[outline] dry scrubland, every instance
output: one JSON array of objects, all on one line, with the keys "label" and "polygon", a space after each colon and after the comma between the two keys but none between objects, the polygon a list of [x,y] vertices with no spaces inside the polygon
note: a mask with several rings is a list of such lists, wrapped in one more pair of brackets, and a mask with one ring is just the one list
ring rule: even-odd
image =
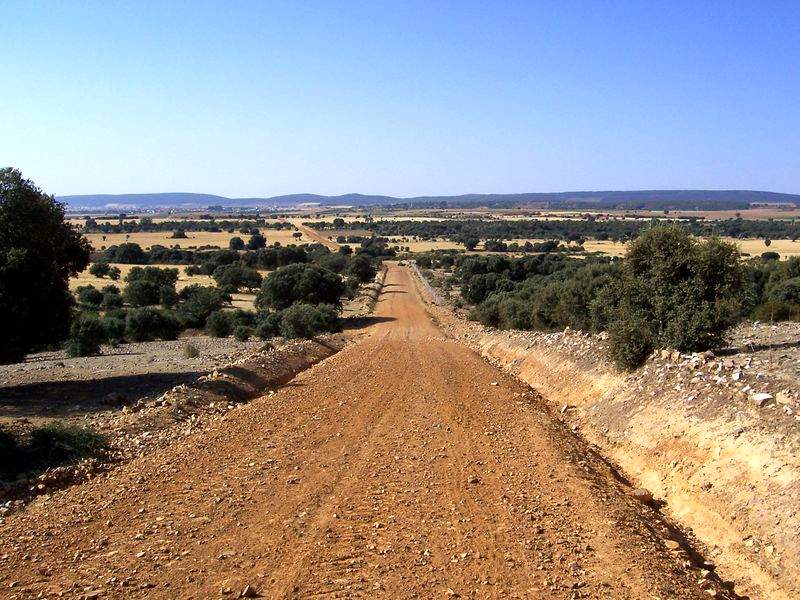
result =
[{"label": "dry scrubland", "polygon": [[[121,275],[118,281],[93,276],[87,269],[70,280],[70,290],[75,291],[79,286],[92,285],[99,289],[107,285],[115,285],[124,291],[126,284],[124,280],[131,269],[140,265],[110,263],[120,269]],[[174,268],[178,270],[179,274],[176,286],[177,291],[194,284],[198,284],[206,286],[215,286],[216,284],[212,277],[205,275],[186,275],[185,271],[186,265],[178,265],[158,264],[153,266],[160,268]],[[254,310],[255,294],[245,293],[235,293],[231,295],[233,308],[239,308],[249,310]],[[265,270],[258,271],[264,277],[270,272]]]}]

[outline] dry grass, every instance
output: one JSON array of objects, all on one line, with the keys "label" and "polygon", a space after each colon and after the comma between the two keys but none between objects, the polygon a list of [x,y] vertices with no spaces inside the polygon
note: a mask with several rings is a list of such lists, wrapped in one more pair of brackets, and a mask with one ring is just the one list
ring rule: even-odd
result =
[{"label": "dry grass", "polygon": [[[85,235],[96,250],[102,250],[103,248],[128,242],[139,244],[143,249],[148,249],[154,245],[159,245],[170,247],[177,245],[181,248],[187,248],[205,246],[217,246],[221,248],[228,248],[231,237],[240,237],[246,241],[249,236],[236,232],[232,234],[225,232],[198,232],[186,231],[186,239],[172,239],[172,232],[141,232],[129,234],[112,234],[90,233]],[[291,235],[296,232],[290,230],[263,230],[261,234],[266,237],[268,246],[277,241],[283,245],[308,243],[310,241],[305,235],[298,239]]]}]

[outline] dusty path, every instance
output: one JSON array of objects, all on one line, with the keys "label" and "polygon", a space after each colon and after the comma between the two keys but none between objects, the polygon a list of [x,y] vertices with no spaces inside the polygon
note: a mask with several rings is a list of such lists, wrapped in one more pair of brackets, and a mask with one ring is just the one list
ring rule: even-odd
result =
[{"label": "dusty path", "polygon": [[220,425],[118,469],[108,476],[54,495],[7,519],[0,529],[0,597],[23,598],[60,591],[67,597],[164,598],[236,598],[248,584],[264,598],[360,597],[423,598],[708,598],[697,582],[697,571],[686,570],[664,544],[665,525],[631,497],[603,463],[547,413],[532,393],[458,343],[445,338],[427,317],[406,269],[391,267],[370,336],[302,374],[278,392],[231,412]]},{"label": "dusty path", "polygon": [[308,237],[311,241],[319,243],[325,246],[332,251],[337,251],[340,245],[334,241],[329,239],[314,229],[303,224],[301,219],[294,220],[290,222],[301,232]]}]

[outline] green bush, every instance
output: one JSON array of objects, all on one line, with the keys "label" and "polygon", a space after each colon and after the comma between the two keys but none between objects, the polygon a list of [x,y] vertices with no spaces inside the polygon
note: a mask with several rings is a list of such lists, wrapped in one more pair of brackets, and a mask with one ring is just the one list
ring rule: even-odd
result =
[{"label": "green bush", "polygon": [[779,300],[766,302],[757,306],[752,313],[752,318],[757,320],[766,322],[781,321],[800,321],[800,304]]},{"label": "green bush", "polygon": [[206,330],[211,336],[220,338],[229,336],[232,328],[230,319],[225,311],[218,311],[210,314],[206,322]]},{"label": "green bush", "polygon": [[123,305],[123,301],[122,296],[118,293],[104,293],[100,304],[100,308],[106,311],[121,308]]},{"label": "green bush", "polygon": [[214,270],[212,277],[220,288],[229,288],[235,292],[242,288],[246,288],[252,290],[259,288],[262,283],[262,277],[256,270],[240,263],[235,263],[228,265],[221,265]]},{"label": "green bush", "polygon": [[347,268],[347,274],[353,276],[361,283],[366,283],[371,281],[376,277],[377,269],[371,260],[364,254],[354,256],[351,260]]},{"label": "green bush", "polygon": [[336,273],[312,264],[293,264],[277,269],[266,277],[256,298],[256,308],[260,310],[271,308],[280,310],[288,307],[295,303],[340,305],[340,299],[344,289],[344,285],[340,276]]},{"label": "green bush", "polygon": [[110,265],[106,262],[97,262],[90,265],[89,271],[91,275],[100,278],[104,277],[108,275],[110,270]]},{"label": "green bush", "polygon": [[33,430],[30,435],[30,441],[25,451],[30,464],[38,466],[46,466],[58,464],[63,464],[98,455],[104,452],[108,447],[107,439],[101,434],[91,429],[75,426],[56,424],[50,424]]},{"label": "green bush", "polygon": [[195,345],[191,343],[187,343],[183,348],[182,353],[184,358],[195,358],[199,357],[200,353],[198,349]]},{"label": "green bush", "polygon": [[154,282],[145,280],[134,280],[129,283],[125,289],[124,294],[124,300],[130,305],[136,307],[150,306],[157,305],[160,299],[160,288],[158,284]]},{"label": "green bush", "polygon": [[656,342],[652,329],[646,318],[632,315],[625,319],[614,322],[609,330],[609,356],[615,365],[621,370],[632,370],[641,365],[654,350]]},{"label": "green bush", "polygon": [[103,300],[104,294],[92,285],[88,285],[84,286],[79,286],[76,290],[76,295],[80,304],[91,307],[98,307]]},{"label": "green bush", "polygon": [[280,327],[282,316],[281,312],[277,311],[269,312],[266,311],[258,313],[258,321],[255,329],[255,333],[258,338],[263,340],[267,340],[280,335]]},{"label": "green bush", "polygon": [[205,326],[208,316],[212,313],[221,309],[225,303],[230,301],[230,297],[226,295],[220,290],[211,286],[202,286],[197,283],[182,289],[178,294],[180,302],[177,308],[178,316],[185,327],[201,328]]},{"label": "green bush", "polygon": [[80,313],[73,321],[70,330],[70,336],[67,340],[66,349],[68,356],[75,357],[79,357],[95,355],[100,352],[100,345],[106,341],[106,331],[97,316],[85,313]]},{"label": "green bush", "polygon": [[124,341],[126,332],[126,322],[124,316],[120,316],[112,314],[107,314],[101,319],[101,323],[105,332],[106,340],[112,344],[118,344]]},{"label": "green bush", "polygon": [[134,342],[150,341],[155,339],[172,340],[176,339],[181,329],[181,325],[174,313],[149,307],[128,310],[126,318],[126,337]]},{"label": "green bush", "polygon": [[282,311],[280,326],[280,334],[287,339],[300,338],[312,338],[319,333],[341,331],[341,325],[336,307],[329,305],[314,305],[297,303]]},{"label": "green bush", "polygon": [[235,327],[234,332],[234,336],[237,341],[244,342],[248,341],[251,335],[252,330],[249,326],[240,325]]}]

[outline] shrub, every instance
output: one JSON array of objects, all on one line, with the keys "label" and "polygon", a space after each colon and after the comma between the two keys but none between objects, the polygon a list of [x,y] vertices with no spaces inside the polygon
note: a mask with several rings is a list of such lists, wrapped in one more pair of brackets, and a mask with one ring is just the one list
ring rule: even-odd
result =
[{"label": "shrub", "polygon": [[148,307],[129,310],[126,317],[126,335],[130,340],[138,342],[157,339],[170,340],[176,339],[181,329],[180,323],[173,313]]},{"label": "shrub", "polygon": [[100,353],[100,345],[106,341],[106,332],[100,321],[96,316],[91,314],[81,313],[73,320],[70,331],[70,336],[67,342],[66,349],[68,356],[75,357],[80,357],[94,355]]},{"label": "shrub", "polygon": [[200,275],[204,272],[201,267],[197,265],[190,265],[185,267],[184,271],[187,276],[193,276]]},{"label": "shrub", "polygon": [[263,340],[267,340],[280,335],[280,327],[282,315],[281,312],[262,312],[258,314],[258,322],[255,329],[255,333],[257,337]]},{"label": "shrub", "polygon": [[218,311],[209,315],[206,322],[206,330],[212,337],[227,337],[231,332],[231,323],[227,314],[223,311]]},{"label": "shrub", "polygon": [[101,323],[105,332],[105,336],[108,342],[115,344],[121,343],[125,339],[126,323],[124,316],[107,314],[101,319]]},{"label": "shrub", "polygon": [[182,352],[183,358],[195,358],[199,357],[199,350],[193,343],[188,343],[183,346]]},{"label": "shrub", "polygon": [[237,251],[245,249],[245,244],[241,237],[236,236],[229,239],[229,249]]},{"label": "shrub", "polygon": [[250,238],[247,244],[247,250],[255,250],[267,247],[266,246],[266,238],[259,233],[254,233]]},{"label": "shrub", "polygon": [[123,305],[123,300],[121,295],[117,293],[104,293],[100,305],[101,308],[106,311],[121,308]]},{"label": "shrub", "polygon": [[774,301],[769,301],[759,305],[753,310],[752,317],[757,320],[768,322],[777,321],[800,321],[800,304],[779,300]]},{"label": "shrub", "polygon": [[366,283],[371,281],[376,277],[377,269],[369,258],[363,254],[352,257],[347,270],[348,275],[355,277],[360,283]]},{"label": "shrub", "polygon": [[106,262],[98,262],[91,264],[89,270],[90,274],[96,277],[100,278],[104,277],[108,275],[110,270],[110,265]]},{"label": "shrub", "polygon": [[252,332],[251,328],[243,325],[235,326],[234,332],[234,336],[237,341],[244,342],[248,341],[250,337]]},{"label": "shrub", "polygon": [[185,327],[192,327],[199,328],[204,327],[207,319],[210,314],[221,309],[225,303],[231,299],[220,290],[211,286],[203,286],[194,284],[181,290],[178,295],[180,300],[177,310],[178,316]]},{"label": "shrub", "polygon": [[159,304],[166,308],[172,308],[177,304],[179,297],[174,286],[162,285],[159,289]]},{"label": "shrub", "polygon": [[631,370],[641,365],[653,351],[656,343],[652,329],[646,318],[639,316],[631,316],[625,319],[614,322],[609,330],[609,356],[619,370]]},{"label": "shrub", "polygon": [[280,334],[287,339],[300,338],[313,338],[317,333],[340,331],[341,325],[336,308],[331,305],[320,305],[316,306],[308,304],[297,303],[282,311],[280,326]]},{"label": "shrub", "polygon": [[98,455],[105,451],[108,447],[107,439],[101,434],[91,429],[75,426],[56,424],[51,424],[31,430],[30,441],[25,451],[30,464],[41,467],[46,465],[63,464]]},{"label": "shrub", "polygon": [[235,291],[243,287],[252,290],[260,287],[262,283],[262,276],[254,269],[238,263],[220,266],[215,269],[212,275],[218,286],[222,288],[229,287]]},{"label": "shrub", "polygon": [[130,305],[135,307],[150,306],[158,304],[160,299],[160,286],[155,282],[143,280],[135,280],[127,284],[123,295],[125,300]]},{"label": "shrub", "polygon": [[121,274],[121,270],[117,267],[112,265],[109,269],[107,274],[110,279],[115,281],[120,279]]},{"label": "shrub", "polygon": [[103,293],[92,285],[87,285],[85,286],[80,286],[76,289],[76,293],[79,303],[86,306],[97,307],[102,303],[104,297]]},{"label": "shrub", "polygon": [[316,265],[304,264],[293,264],[277,269],[266,277],[256,298],[256,308],[260,310],[269,308],[284,309],[295,303],[340,305],[340,298],[344,290],[344,285],[339,275]]}]

